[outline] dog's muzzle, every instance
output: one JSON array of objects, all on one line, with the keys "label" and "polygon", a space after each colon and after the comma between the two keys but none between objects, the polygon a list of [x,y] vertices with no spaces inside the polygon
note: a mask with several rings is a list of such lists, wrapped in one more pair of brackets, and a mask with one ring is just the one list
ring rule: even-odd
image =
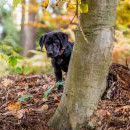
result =
[{"label": "dog's muzzle", "polygon": [[53,52],[50,52],[48,53],[47,54],[48,57],[53,57]]}]

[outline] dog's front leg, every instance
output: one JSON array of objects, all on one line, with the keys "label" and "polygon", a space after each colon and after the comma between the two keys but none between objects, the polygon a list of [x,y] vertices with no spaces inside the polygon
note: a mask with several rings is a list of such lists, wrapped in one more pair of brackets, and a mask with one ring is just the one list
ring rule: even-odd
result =
[{"label": "dog's front leg", "polygon": [[54,69],[55,76],[56,78],[56,82],[61,82],[62,80],[62,73],[61,69],[57,68],[59,69],[55,68]]},{"label": "dog's front leg", "polygon": [[63,90],[62,77],[62,72],[60,68],[54,68],[54,72],[55,74],[57,87],[59,91],[62,90]]},{"label": "dog's front leg", "polygon": [[62,71],[60,67],[55,60],[52,60],[52,64],[54,68],[54,71],[57,85],[58,89],[58,90],[62,90],[63,89],[63,85],[61,84],[62,80]]}]

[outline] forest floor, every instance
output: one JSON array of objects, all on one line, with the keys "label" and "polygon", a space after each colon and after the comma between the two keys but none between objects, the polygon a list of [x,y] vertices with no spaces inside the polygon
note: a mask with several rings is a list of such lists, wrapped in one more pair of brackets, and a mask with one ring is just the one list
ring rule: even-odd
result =
[{"label": "forest floor", "polygon": [[[62,92],[58,92],[55,86],[55,81],[54,76],[50,75],[44,75],[38,74],[40,75],[30,75],[26,76],[20,75],[12,75],[5,77],[0,78],[0,130],[49,130],[47,126],[48,121],[53,115],[60,101],[61,95],[62,97]],[[100,100],[98,107],[95,111],[93,115],[90,119],[86,129],[89,130],[130,130],[130,70],[126,67],[118,65],[113,65],[110,69],[107,90],[104,99]]]}]

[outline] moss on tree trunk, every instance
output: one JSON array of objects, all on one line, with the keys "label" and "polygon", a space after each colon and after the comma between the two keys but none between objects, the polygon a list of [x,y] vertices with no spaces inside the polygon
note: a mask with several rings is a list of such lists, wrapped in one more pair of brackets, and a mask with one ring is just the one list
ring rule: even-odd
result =
[{"label": "moss on tree trunk", "polygon": [[114,27],[115,23],[116,11],[117,0],[82,0],[82,2],[87,3],[89,7],[89,12],[86,14],[80,14],[80,22],[86,37],[88,40],[88,44],[84,39],[82,34],[79,29],[76,32],[76,39],[74,48],[70,63],[69,70],[66,81],[65,85],[65,89],[62,97],[61,102],[49,124],[49,126],[57,130],[80,130],[84,123],[87,122],[87,118],[91,116],[94,110],[97,106],[99,100],[101,96],[105,89],[106,83],[106,78],[111,60],[111,52],[113,47]]}]

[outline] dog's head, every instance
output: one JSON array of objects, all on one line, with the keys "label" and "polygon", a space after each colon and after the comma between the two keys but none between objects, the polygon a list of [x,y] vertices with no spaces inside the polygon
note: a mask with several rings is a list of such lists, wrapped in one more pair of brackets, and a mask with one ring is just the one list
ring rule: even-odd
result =
[{"label": "dog's head", "polygon": [[62,32],[51,32],[47,33],[41,37],[39,43],[42,51],[43,46],[45,45],[46,50],[47,52],[47,56],[53,58],[58,56],[62,53],[60,52],[63,51],[66,47],[68,40],[68,35]]}]

